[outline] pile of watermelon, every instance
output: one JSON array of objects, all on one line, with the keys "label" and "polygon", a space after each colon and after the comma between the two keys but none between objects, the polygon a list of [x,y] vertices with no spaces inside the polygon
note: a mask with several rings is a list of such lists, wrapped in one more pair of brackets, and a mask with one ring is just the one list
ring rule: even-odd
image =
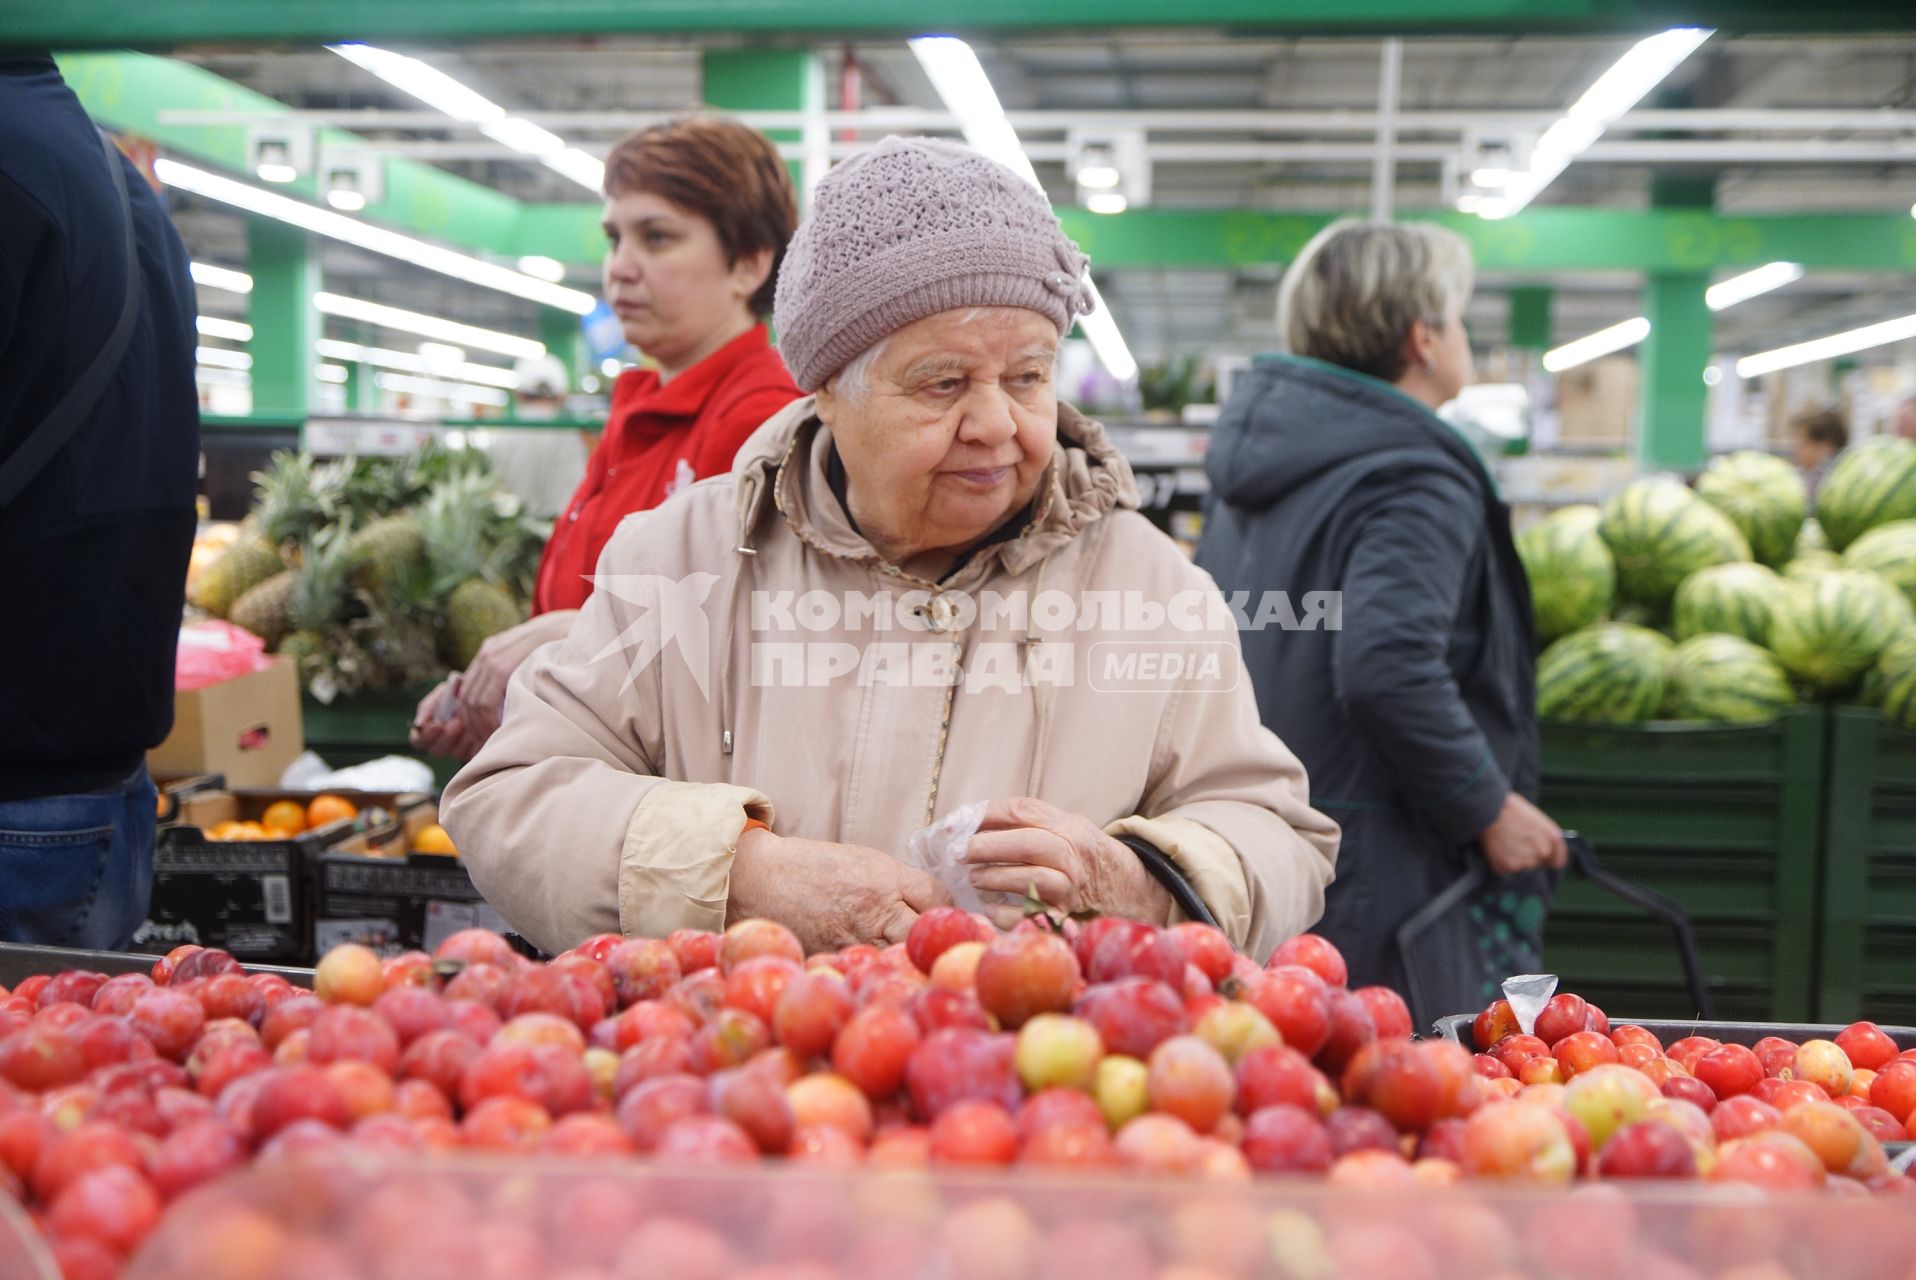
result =
[{"label": "pile of watermelon", "polygon": [[1668,476],[1638,480],[1604,506],[1564,507],[1517,537],[1518,548],[1530,578],[1539,641],[1538,700],[1543,719],[1623,726],[1656,719],[1759,724],[1799,701],[1830,701],[1881,707],[1893,723],[1916,730],[1916,443],[1876,438],[1842,454],[1819,491],[1812,518],[1804,484],[1788,462],[1750,451],[1717,458],[1691,488]]}]

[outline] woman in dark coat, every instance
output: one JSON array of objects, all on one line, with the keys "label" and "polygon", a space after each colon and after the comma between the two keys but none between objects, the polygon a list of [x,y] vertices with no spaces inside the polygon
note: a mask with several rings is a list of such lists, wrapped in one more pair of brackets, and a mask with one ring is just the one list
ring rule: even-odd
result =
[{"label": "woman in dark coat", "polygon": [[[1254,618],[1267,593],[1284,593],[1292,607],[1263,615],[1304,619],[1298,628],[1245,630],[1243,650],[1265,724],[1281,732],[1307,765],[1314,805],[1341,821],[1345,842],[1319,931],[1345,952],[1353,984],[1383,983],[1405,991],[1407,968],[1415,969],[1427,1016],[1474,1011],[1494,996],[1501,978],[1540,967],[1542,926],[1566,850],[1561,829],[1535,806],[1539,777],[1532,607],[1505,506],[1481,457],[1434,412],[1468,382],[1472,359],[1461,315],[1473,285],[1470,252],[1460,237],[1435,226],[1340,223],[1318,235],[1291,266],[1279,296],[1279,330],[1291,354],[1258,361],[1230,397],[1214,430],[1206,464],[1213,491],[1197,559],[1227,594],[1249,592],[1243,611]],[[1485,887],[1442,917],[1406,957],[1395,942],[1398,928],[1477,860],[1494,872]],[[1310,592],[1338,592],[1342,609],[1298,608]]]}]

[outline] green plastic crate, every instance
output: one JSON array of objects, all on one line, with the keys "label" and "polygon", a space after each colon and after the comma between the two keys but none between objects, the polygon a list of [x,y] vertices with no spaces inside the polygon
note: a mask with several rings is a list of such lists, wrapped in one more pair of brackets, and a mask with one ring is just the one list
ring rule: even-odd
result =
[{"label": "green plastic crate", "polygon": [[[1551,724],[1544,725],[1542,805],[1554,820],[1589,837],[1608,869],[1674,900],[1690,912],[1717,1019],[1809,1021],[1815,990],[1818,874],[1822,824],[1826,722],[1823,708],[1794,708],[1767,725],[1742,727],[1659,724],[1617,729]],[[1572,879],[1559,892],[1545,935],[1545,965],[1573,991],[1631,1017],[1695,1017],[1670,930],[1591,885]]]},{"label": "green plastic crate", "polygon": [[443,789],[460,766],[458,761],[422,755],[410,746],[411,722],[420,701],[431,691],[430,687],[413,690],[367,692],[335,700],[332,704],[321,704],[309,695],[302,698],[303,734],[306,746],[336,769],[395,754],[422,759],[432,767],[436,788]]},{"label": "green plastic crate", "polygon": [[1875,709],[1832,708],[1823,882],[1819,1019],[1844,1023],[1860,1017],[1905,1024],[1916,1021],[1916,734],[1889,725]]}]

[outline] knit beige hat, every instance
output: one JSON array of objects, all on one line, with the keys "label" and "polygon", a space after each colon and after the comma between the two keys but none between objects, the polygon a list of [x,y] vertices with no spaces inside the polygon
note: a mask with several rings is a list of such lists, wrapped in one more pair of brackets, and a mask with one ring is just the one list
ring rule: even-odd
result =
[{"label": "knit beige hat", "polygon": [[809,392],[883,338],[923,317],[959,307],[1010,306],[1038,311],[1054,321],[1061,336],[1094,305],[1086,278],[1087,257],[1065,236],[1045,196],[1010,169],[960,144],[941,140],[891,136],[833,168],[817,186],[810,210],[789,246],[777,281],[774,317],[780,353],[800,388]]}]

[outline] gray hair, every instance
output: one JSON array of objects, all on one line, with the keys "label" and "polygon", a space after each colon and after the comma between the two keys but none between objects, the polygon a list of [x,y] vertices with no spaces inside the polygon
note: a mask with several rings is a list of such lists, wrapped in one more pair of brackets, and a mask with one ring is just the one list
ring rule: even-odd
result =
[{"label": "gray hair", "polygon": [[1454,232],[1432,223],[1378,224],[1346,219],[1334,223],[1314,237],[1291,264],[1278,293],[1279,336],[1292,354],[1314,358],[1394,382],[1405,372],[1404,340],[1417,320],[1439,329],[1467,300],[1474,285],[1474,266],[1468,244]]},{"label": "gray hair", "polygon": [[[825,381],[831,383],[835,394],[849,401],[862,402],[870,393],[870,373],[889,348],[891,334],[874,343]],[[973,306],[956,322],[961,325],[969,325],[986,314],[1007,308]]]}]

